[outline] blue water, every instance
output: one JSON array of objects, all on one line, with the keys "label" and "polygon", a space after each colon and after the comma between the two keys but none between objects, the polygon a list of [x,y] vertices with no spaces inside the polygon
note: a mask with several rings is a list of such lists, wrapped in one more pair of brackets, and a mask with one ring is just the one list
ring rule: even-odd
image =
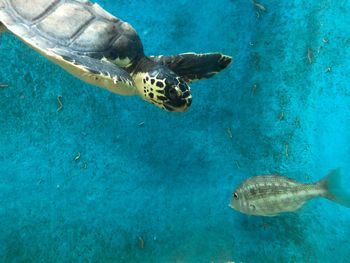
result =
[{"label": "blue water", "polygon": [[[298,213],[269,218],[245,216],[227,207],[233,190],[241,181],[258,174],[280,173],[302,182],[319,181],[331,168],[340,167],[344,178],[344,187],[349,188],[350,76],[350,2],[346,0],[260,1],[268,9],[258,19],[252,1],[219,0],[215,1],[185,0],[160,2],[155,0],[115,1],[97,0],[100,5],[134,26],[141,36],[147,54],[174,54],[182,52],[205,52],[218,51],[234,56],[235,61],[229,69],[212,79],[192,84],[194,102],[189,112],[182,114],[167,113],[135,97],[122,97],[83,83],[49,62],[8,33],[0,36],[0,82],[10,85],[0,91],[0,262],[245,262],[348,262],[350,255],[350,210],[323,199],[313,200]],[[63,111],[57,112],[57,98],[62,95]],[[313,52],[312,64],[308,63],[307,48]],[[145,242],[142,250],[140,238]]]}]

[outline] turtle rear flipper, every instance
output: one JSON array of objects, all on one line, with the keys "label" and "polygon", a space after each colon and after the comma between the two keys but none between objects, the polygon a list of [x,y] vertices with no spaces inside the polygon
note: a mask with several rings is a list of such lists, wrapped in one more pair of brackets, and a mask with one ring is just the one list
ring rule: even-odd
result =
[{"label": "turtle rear flipper", "polygon": [[158,63],[165,65],[189,83],[196,80],[205,79],[209,78],[215,75],[224,69],[232,62],[232,58],[228,56],[218,53],[207,53],[203,54],[189,53],[186,53],[173,56],[165,56],[151,57],[152,60]]}]

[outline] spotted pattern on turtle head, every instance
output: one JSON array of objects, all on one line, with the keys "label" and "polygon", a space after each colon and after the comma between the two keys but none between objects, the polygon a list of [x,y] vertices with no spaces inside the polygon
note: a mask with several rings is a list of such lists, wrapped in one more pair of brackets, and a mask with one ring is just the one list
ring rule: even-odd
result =
[{"label": "spotted pattern on turtle head", "polygon": [[165,77],[160,74],[139,73],[137,78],[135,82],[138,87],[142,97],[146,100],[155,105],[167,111],[180,112],[186,111],[190,106],[192,102],[192,97],[190,93],[190,89],[186,83],[178,76],[169,78],[170,77]]}]

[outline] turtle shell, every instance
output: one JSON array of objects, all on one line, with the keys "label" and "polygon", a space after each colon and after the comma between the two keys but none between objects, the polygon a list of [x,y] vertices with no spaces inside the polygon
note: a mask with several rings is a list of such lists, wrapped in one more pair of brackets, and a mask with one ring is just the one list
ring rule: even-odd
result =
[{"label": "turtle shell", "polygon": [[143,55],[143,48],[139,37],[134,29],[127,23],[113,16],[100,7],[98,4],[94,4],[87,0],[0,0],[0,21],[11,31],[30,45],[37,49],[42,53],[47,53],[52,49],[60,48],[75,55],[83,55],[98,59],[106,58],[111,61],[114,61],[121,66],[126,66],[139,57]]}]

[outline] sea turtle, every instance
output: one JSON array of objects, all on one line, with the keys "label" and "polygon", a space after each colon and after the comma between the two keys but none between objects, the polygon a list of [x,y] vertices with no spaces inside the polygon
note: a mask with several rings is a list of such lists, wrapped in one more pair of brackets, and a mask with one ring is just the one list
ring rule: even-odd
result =
[{"label": "sea turtle", "polygon": [[136,32],[129,24],[110,14],[97,4],[86,0],[0,0],[0,31],[10,31],[31,47],[78,78],[91,84],[105,88],[115,93],[123,95],[138,95],[147,101],[165,110],[180,112],[186,111],[193,101],[188,84],[192,81],[211,77],[228,66],[231,62],[231,57],[216,53],[199,54],[188,53],[172,56],[145,56],[140,38]]}]

